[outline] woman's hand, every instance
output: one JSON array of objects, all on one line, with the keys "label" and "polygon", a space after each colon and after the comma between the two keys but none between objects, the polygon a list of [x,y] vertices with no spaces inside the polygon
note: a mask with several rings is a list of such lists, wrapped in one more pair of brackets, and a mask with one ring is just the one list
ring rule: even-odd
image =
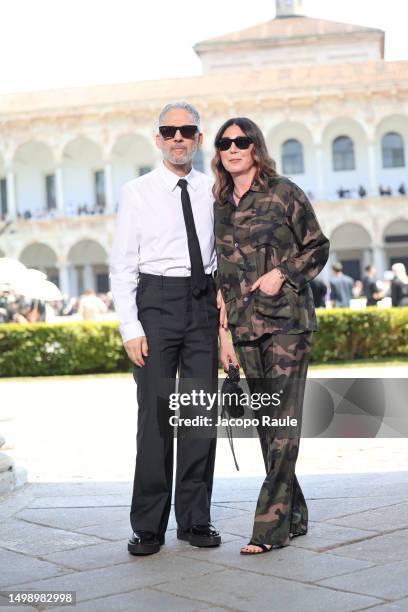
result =
[{"label": "woman's hand", "polygon": [[249,288],[251,292],[258,288],[264,293],[272,296],[277,294],[280,290],[282,285],[285,281],[283,274],[277,269],[273,269],[273,270],[265,274],[258,278],[256,282]]},{"label": "woman's hand", "polygon": [[217,307],[220,311],[220,326],[222,326],[226,331],[228,328],[227,312],[224,300],[220,289],[219,289],[217,293]]},{"label": "woman's hand", "polygon": [[220,347],[220,360],[225,370],[227,373],[230,362],[232,362],[235,367],[237,367],[238,363],[232,343],[226,330],[220,325],[219,329]]}]

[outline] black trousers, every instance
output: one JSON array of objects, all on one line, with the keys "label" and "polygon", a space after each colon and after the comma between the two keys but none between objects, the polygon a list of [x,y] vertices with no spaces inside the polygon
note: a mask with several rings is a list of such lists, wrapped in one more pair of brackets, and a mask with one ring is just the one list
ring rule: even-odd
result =
[{"label": "black trousers", "polygon": [[[198,298],[192,296],[190,278],[157,276],[148,274],[140,274],[137,295],[138,314],[146,334],[148,345],[148,356],[144,357],[145,367],[133,366],[133,373],[137,388],[138,412],[137,437],[137,450],[130,518],[132,529],[153,531],[161,536],[166,531],[172,500],[174,431],[168,424],[168,401],[163,402],[163,397],[175,392],[175,379],[178,371],[180,379],[198,379],[206,381],[212,387],[217,384],[218,348],[218,314],[215,283],[211,276],[207,276],[207,291]],[[175,499],[175,513],[178,526],[186,530],[194,524],[205,524],[211,521],[210,509],[216,449],[216,435],[207,438],[183,437],[177,428],[177,453]]]}]

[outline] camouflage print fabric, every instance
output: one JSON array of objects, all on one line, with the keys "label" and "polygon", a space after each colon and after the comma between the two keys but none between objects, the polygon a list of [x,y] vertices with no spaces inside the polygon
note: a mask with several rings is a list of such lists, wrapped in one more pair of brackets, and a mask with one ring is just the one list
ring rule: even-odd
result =
[{"label": "camouflage print fabric", "polygon": [[251,392],[281,392],[281,402],[274,416],[289,415],[298,419],[299,432],[290,437],[281,437],[278,427],[259,427],[258,431],[266,470],[266,477],[262,485],[256,508],[252,538],[252,543],[271,544],[278,547],[287,546],[290,542],[290,538],[307,533],[308,519],[308,511],[305,499],[295,474],[296,461],[298,456],[305,384],[311,347],[311,332],[305,332],[297,335],[283,334],[267,334],[255,341],[240,342],[234,343],[237,356],[246,376]]},{"label": "camouflage print fabric", "polygon": [[[234,336],[242,340],[252,340],[266,333],[296,334],[317,329],[317,324],[312,293],[309,283],[322,269],[327,262],[329,250],[329,241],[322,232],[310,202],[300,187],[287,178],[278,176],[270,179],[268,190],[262,190],[259,185],[253,184],[236,206],[232,198],[224,205],[214,203],[214,215],[216,246],[218,264],[217,283],[222,292],[227,309],[229,326]],[[270,296],[257,289],[251,293],[248,288],[261,276],[276,267],[282,271],[286,279],[277,295]]]}]

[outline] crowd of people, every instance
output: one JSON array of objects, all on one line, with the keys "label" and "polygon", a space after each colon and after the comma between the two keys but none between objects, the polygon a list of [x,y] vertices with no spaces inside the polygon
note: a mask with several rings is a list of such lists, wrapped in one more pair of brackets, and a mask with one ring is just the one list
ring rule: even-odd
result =
[{"label": "crowd of people", "polygon": [[393,307],[408,306],[408,278],[404,263],[394,263],[391,269],[393,277],[388,280],[381,280],[377,278],[375,266],[371,265],[365,267],[365,273],[362,280],[356,280],[344,273],[342,263],[334,263],[332,267],[332,274],[329,285],[317,277],[310,282],[316,308],[322,308],[329,307],[344,308],[352,306],[356,299],[361,306],[374,306],[381,303],[385,298],[389,298],[387,304]]},{"label": "crowd of people", "polygon": [[[363,198],[368,194],[366,189],[363,185],[359,185],[358,189],[345,189],[341,187],[337,190],[337,194],[340,199],[347,198],[358,197]],[[378,190],[379,196],[389,196],[393,195],[393,189],[389,186],[385,187],[380,184]],[[406,195],[406,188],[404,183],[401,183],[397,189],[395,195]]]},{"label": "crowd of people", "polygon": [[97,294],[91,289],[87,290],[78,297],[66,297],[62,300],[50,302],[34,299],[29,299],[3,286],[0,290],[0,323],[28,323],[45,321],[50,322],[57,322],[65,320],[108,320],[115,317],[112,296],[111,292]]},{"label": "crowd of people", "polygon": [[[352,300],[361,300],[361,306],[374,306],[386,298],[390,298],[392,307],[408,306],[408,278],[404,264],[398,262],[392,266],[393,278],[389,280],[379,280],[376,275],[376,268],[372,265],[366,266],[363,280],[356,280],[344,273],[341,262],[332,265],[332,274],[329,285],[317,277],[310,282],[316,308],[338,307],[342,308],[353,306]],[[29,299],[16,293],[11,289],[4,287],[0,291],[0,323],[27,323],[43,321],[50,322],[56,322],[66,320],[107,320],[116,318],[111,291],[104,293],[97,293],[89,288],[77,297],[65,297],[61,301],[47,302],[35,299]]]}]

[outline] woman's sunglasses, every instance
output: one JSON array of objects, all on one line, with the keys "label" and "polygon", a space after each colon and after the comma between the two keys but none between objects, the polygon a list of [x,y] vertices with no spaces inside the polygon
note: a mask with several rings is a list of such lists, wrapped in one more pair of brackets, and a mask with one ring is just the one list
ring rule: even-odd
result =
[{"label": "woman's sunglasses", "polygon": [[250,137],[246,136],[240,136],[233,139],[227,137],[221,138],[217,141],[216,146],[220,151],[226,151],[230,149],[233,142],[237,148],[241,150],[249,149],[250,144],[254,142]]},{"label": "woman's sunglasses", "polygon": [[164,139],[173,139],[178,131],[179,130],[183,138],[193,139],[198,130],[198,126],[194,125],[171,126],[167,125],[159,126],[159,131],[161,135]]}]

